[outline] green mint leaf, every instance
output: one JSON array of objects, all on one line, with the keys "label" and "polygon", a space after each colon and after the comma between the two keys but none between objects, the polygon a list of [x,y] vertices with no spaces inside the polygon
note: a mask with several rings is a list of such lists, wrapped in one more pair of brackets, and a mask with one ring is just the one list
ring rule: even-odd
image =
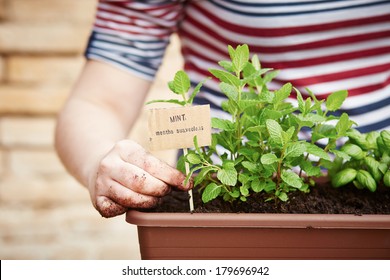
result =
[{"label": "green mint leaf", "polygon": [[297,174],[292,171],[283,170],[281,176],[282,180],[288,185],[290,186],[298,189],[301,188],[303,183],[301,178],[300,178],[298,174]]},{"label": "green mint leaf", "polygon": [[273,70],[275,71],[271,71],[266,74],[263,79],[263,83],[266,84],[267,84],[273,80],[279,73],[279,70]]},{"label": "green mint leaf", "polygon": [[254,152],[253,153],[253,149],[246,147],[241,147],[238,152],[242,155],[249,159],[251,159]]},{"label": "green mint leaf", "polygon": [[306,150],[306,146],[301,143],[300,142],[296,143],[293,142],[292,144],[288,145],[284,154],[285,159],[286,158],[293,157],[298,157],[302,155]]},{"label": "green mint leaf", "polygon": [[337,188],[345,185],[351,182],[356,178],[357,172],[355,169],[351,168],[347,168],[342,170],[333,176],[332,175],[331,181],[332,185]]},{"label": "green mint leaf", "polygon": [[235,124],[232,122],[231,121],[217,118],[212,118],[211,120],[211,124],[212,128],[214,128],[226,131],[234,131],[235,129]]},{"label": "green mint leaf", "polygon": [[349,93],[345,90],[340,90],[342,91],[337,91],[333,93],[328,96],[325,105],[326,103],[326,108],[330,111],[335,111],[339,109],[345,100],[348,94]]},{"label": "green mint leaf", "polygon": [[343,113],[340,118],[338,122],[335,127],[337,132],[338,136],[341,137],[345,136],[346,132],[351,128],[351,126],[355,123],[349,119],[349,117],[347,113]]},{"label": "green mint leaf", "polygon": [[279,160],[276,156],[276,155],[271,153],[267,153],[267,154],[262,155],[260,160],[262,164],[266,165],[270,165],[274,163],[279,161]]},{"label": "green mint leaf", "polygon": [[308,92],[310,97],[311,97],[315,104],[313,105],[312,110],[316,110],[319,115],[323,115],[325,113],[323,112],[321,104],[326,100],[318,100],[314,93],[308,88],[305,88],[307,92]]},{"label": "green mint leaf", "polygon": [[175,88],[174,81],[169,81],[168,83],[168,87],[173,93],[177,93],[175,91]]},{"label": "green mint leaf", "polygon": [[273,163],[275,164],[265,165],[263,165],[263,169],[264,168],[261,172],[262,177],[264,177],[264,178],[273,176],[274,172],[277,172],[277,163]]},{"label": "green mint leaf", "polygon": [[203,155],[203,153],[199,146],[197,136],[196,134],[193,138],[193,140],[194,146],[198,156],[204,161],[206,161]]},{"label": "green mint leaf", "polygon": [[275,96],[274,99],[274,103],[277,104],[282,102],[291,95],[292,87],[291,83],[286,83],[279,89],[274,92]]},{"label": "green mint leaf", "polygon": [[246,109],[253,107],[257,107],[254,109],[258,108],[258,107],[260,103],[258,100],[241,100],[238,102],[238,106],[241,111],[243,111],[248,110]]},{"label": "green mint leaf", "polygon": [[344,160],[349,161],[351,158],[348,154],[344,152],[339,150],[331,149],[330,152],[331,152],[338,157]]},{"label": "green mint leaf", "polygon": [[229,72],[233,72],[233,68],[232,63],[231,61],[219,61],[218,64],[227,71]]},{"label": "green mint leaf", "polygon": [[305,101],[304,105],[305,107],[305,112],[310,112],[310,111],[312,107],[312,101],[310,97],[308,97]]},{"label": "green mint leaf", "polygon": [[255,192],[257,193],[264,190],[266,186],[266,185],[265,181],[261,181],[257,178],[256,178],[252,181],[251,185],[251,189]]},{"label": "green mint leaf", "polygon": [[383,139],[382,137],[378,137],[377,139],[377,143],[378,151],[381,153],[386,153],[390,152],[390,148],[385,144]]},{"label": "green mint leaf", "polygon": [[257,164],[256,164],[252,162],[247,161],[243,161],[242,163],[243,167],[244,167],[249,171],[252,173],[256,173],[258,171],[258,167]]},{"label": "green mint leaf", "polygon": [[324,116],[314,113],[308,113],[305,117],[305,119],[314,123],[321,123],[326,121],[326,118]]},{"label": "green mint leaf", "polygon": [[276,188],[276,183],[274,181],[270,180],[268,181],[266,181],[264,190],[265,190],[266,193],[269,193],[275,190]]},{"label": "green mint leaf", "polygon": [[248,174],[244,173],[239,173],[238,177],[238,181],[242,183],[243,185],[248,183],[251,179],[251,178]]},{"label": "green mint leaf", "polygon": [[267,90],[268,91],[264,91],[260,94],[259,95],[259,101],[266,103],[267,103],[271,104],[273,101],[274,96],[273,93]]},{"label": "green mint leaf", "polygon": [[346,143],[346,144],[342,146],[340,150],[343,152],[344,152],[354,159],[359,160],[363,159],[365,157],[366,153],[357,145],[349,143]]},{"label": "green mint leaf", "polygon": [[292,126],[285,132],[286,136],[286,140],[287,138],[289,142],[293,137],[295,133],[296,130],[294,126]]},{"label": "green mint leaf", "polygon": [[206,203],[216,198],[220,195],[222,188],[222,186],[218,185],[215,183],[211,183],[207,185],[202,194],[202,199],[203,203]]},{"label": "green mint leaf", "polygon": [[235,186],[237,182],[238,173],[234,167],[234,164],[230,162],[226,163],[224,163],[222,169],[218,170],[217,174],[217,178],[225,185],[231,186]]},{"label": "green mint leaf", "polygon": [[239,188],[235,187],[234,187],[232,191],[228,192],[228,193],[231,197],[236,198],[240,197],[240,193]]},{"label": "green mint leaf", "polygon": [[288,201],[288,195],[284,192],[280,192],[277,196],[280,200],[284,202]]},{"label": "green mint leaf", "polygon": [[244,75],[244,77],[243,82],[251,85],[256,86],[262,85],[262,79],[261,75],[262,75],[271,70],[271,68],[266,68],[258,70],[255,69],[252,64],[247,64],[243,71]]},{"label": "green mint leaf", "polygon": [[296,114],[298,115],[293,115],[293,116],[300,127],[312,127],[314,126],[314,122],[313,122],[306,116],[302,114]]},{"label": "green mint leaf", "polygon": [[[189,181],[192,177],[193,173],[198,169],[195,168],[193,169],[191,169],[188,173],[187,175],[186,173],[186,177],[184,181],[184,185],[187,185]],[[185,172],[184,173],[185,175]]]},{"label": "green mint leaf", "polygon": [[252,56],[252,61],[251,59],[252,64],[255,69],[256,70],[260,70],[261,68],[261,64],[259,59],[257,55],[256,54]]},{"label": "green mint leaf", "polygon": [[365,157],[364,161],[367,166],[367,168],[370,173],[375,180],[375,181],[379,183],[382,178],[383,175],[381,171],[381,166],[380,162],[379,162],[372,157],[370,156],[366,156],[368,157]]},{"label": "green mint leaf", "polygon": [[328,138],[332,139],[336,138],[337,134],[335,127],[331,125],[327,125],[325,124],[320,126],[316,128],[319,128],[315,130],[312,135],[312,140],[313,142],[317,142],[319,140],[324,138]]},{"label": "green mint leaf", "polygon": [[382,162],[381,161],[379,167],[378,167],[380,172],[383,174],[385,174],[388,170],[388,165]]},{"label": "green mint leaf", "polygon": [[300,164],[301,167],[308,177],[309,176],[313,176],[317,177],[322,175],[321,170],[322,169],[318,166],[314,166],[311,161],[303,160],[302,160]]},{"label": "green mint leaf", "polygon": [[303,144],[306,146],[306,152],[310,154],[318,157],[325,160],[330,160],[329,154],[326,152],[321,148],[314,144],[308,143],[307,142]]},{"label": "green mint leaf", "polygon": [[255,126],[249,127],[248,126],[247,131],[252,132],[256,132],[260,134],[262,134],[265,130],[265,126],[259,125],[260,126]]},{"label": "green mint leaf", "polygon": [[222,82],[232,85],[238,88],[240,85],[240,81],[237,77],[232,74],[222,70],[216,69],[209,69],[210,72],[217,78]]},{"label": "green mint leaf", "polygon": [[183,173],[184,174],[186,173],[185,168],[185,159],[184,155],[181,155],[177,161],[176,165],[176,169],[177,169]]},{"label": "green mint leaf", "polygon": [[283,130],[279,123],[277,121],[270,119],[269,118],[266,122],[266,126],[272,140],[277,144],[285,144],[283,143],[282,132]]},{"label": "green mint leaf", "polygon": [[202,81],[197,84],[190,96],[187,103],[192,104],[194,99],[199,92],[204,83],[209,79],[206,79]]},{"label": "green mint leaf", "polygon": [[356,180],[363,186],[368,189],[372,192],[375,192],[377,186],[376,182],[372,176],[368,171],[360,169],[357,173],[356,176]]},{"label": "green mint leaf", "polygon": [[294,87],[295,92],[296,91],[298,106],[299,111],[304,115],[307,113],[305,109],[304,101],[302,95],[298,89]]},{"label": "green mint leaf", "polygon": [[384,145],[388,148],[386,149],[390,149],[390,131],[384,130],[383,129],[380,133],[380,137],[382,138]]},{"label": "green mint leaf", "polygon": [[189,77],[188,76],[186,72],[182,70],[180,70],[175,74],[174,78],[173,83],[169,83],[172,85],[169,85],[173,92],[177,94],[184,94],[188,92],[191,86]]},{"label": "green mint leaf", "polygon": [[230,45],[228,45],[228,50],[229,56],[231,61],[233,61],[233,58],[234,60],[236,50]]},{"label": "green mint leaf", "polygon": [[241,195],[245,196],[245,197],[249,195],[249,190],[247,186],[242,186],[241,185],[240,190]]},{"label": "green mint leaf", "polygon": [[236,102],[238,99],[238,94],[237,87],[232,85],[228,83],[222,82],[219,86],[223,94],[224,93],[229,99],[230,100]]},{"label": "green mint leaf", "polygon": [[252,86],[256,86],[256,80],[261,74],[256,73],[261,71],[259,70],[258,72],[255,68],[251,63],[247,63],[245,67],[242,72],[243,82],[246,83],[247,83]]},{"label": "green mint leaf", "polygon": [[348,130],[346,134],[351,142],[356,144],[360,146],[360,147],[364,149],[368,149],[369,148],[369,144],[366,138],[366,134],[363,134],[358,131],[358,130],[351,128],[353,129]]},{"label": "green mint leaf", "polygon": [[379,136],[380,138],[380,132],[378,131],[372,131],[366,134],[366,139],[371,150],[372,149],[378,149],[377,140]]},{"label": "green mint leaf", "polygon": [[218,169],[214,166],[204,166],[200,169],[202,170],[196,175],[194,182],[194,186],[196,186],[200,184],[210,172],[214,172]]},{"label": "green mint leaf", "polygon": [[201,159],[197,154],[191,153],[187,155],[186,158],[189,163],[193,164],[197,164],[201,163]]},{"label": "green mint leaf", "polygon": [[248,45],[244,44],[245,45],[241,45],[237,46],[237,47],[232,58],[232,62],[233,68],[234,69],[236,73],[241,73],[244,68],[249,61],[249,49]]},{"label": "green mint leaf", "polygon": [[294,127],[290,127],[287,132],[283,131],[282,132],[282,141],[283,139],[282,143],[286,143],[290,142],[291,139],[293,135],[294,130],[295,131]]},{"label": "green mint leaf", "polygon": [[382,156],[380,160],[381,163],[385,164],[390,166],[390,157],[388,153],[387,152],[383,152]]},{"label": "green mint leaf", "polygon": [[273,110],[266,108],[265,107],[262,111],[261,116],[262,120],[272,119],[273,120],[277,120],[283,117],[283,114],[278,110]]}]

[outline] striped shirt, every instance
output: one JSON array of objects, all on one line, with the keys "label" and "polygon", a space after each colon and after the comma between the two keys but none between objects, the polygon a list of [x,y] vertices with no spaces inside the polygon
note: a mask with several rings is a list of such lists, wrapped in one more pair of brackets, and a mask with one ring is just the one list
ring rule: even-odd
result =
[{"label": "striped shirt", "polygon": [[[145,79],[152,80],[160,65],[171,34],[175,32],[180,36],[186,72],[190,75],[192,83],[196,84],[210,74],[208,68],[217,68],[217,61],[228,59],[227,45],[248,44],[252,53],[258,54],[263,68],[280,69],[280,74],[268,85],[271,90],[278,88],[289,81],[305,95],[307,87],[320,98],[324,98],[333,91],[347,89],[349,93],[348,97],[339,113],[346,112],[359,126],[359,131],[366,132],[374,130],[390,129],[390,1],[370,0],[287,0],[280,1],[264,0],[187,0],[103,1],[99,2],[94,26],[86,52],[87,58],[104,61],[121,68]],[[217,82],[213,80],[205,84],[194,103],[211,105],[214,116],[223,116],[220,105],[225,96],[219,92]]]}]

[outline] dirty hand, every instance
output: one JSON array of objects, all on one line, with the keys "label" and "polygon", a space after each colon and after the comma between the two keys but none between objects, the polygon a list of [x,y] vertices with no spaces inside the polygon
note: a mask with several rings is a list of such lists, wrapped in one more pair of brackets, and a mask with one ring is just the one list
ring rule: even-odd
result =
[{"label": "dirty hand", "polygon": [[108,218],[123,214],[128,210],[132,208],[150,208],[156,206],[160,198],[170,192],[171,185],[181,190],[189,190],[193,185],[192,180],[184,186],[185,175],[176,169],[146,152],[141,146],[130,140],[124,140],[117,143],[107,155],[103,157],[98,166],[95,175],[91,178],[89,186],[92,201],[95,207],[103,217]]}]

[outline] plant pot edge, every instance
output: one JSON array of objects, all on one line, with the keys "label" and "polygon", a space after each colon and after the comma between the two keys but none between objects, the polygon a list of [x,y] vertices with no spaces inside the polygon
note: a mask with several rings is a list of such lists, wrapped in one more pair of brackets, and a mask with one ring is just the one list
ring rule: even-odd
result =
[{"label": "plant pot edge", "polygon": [[155,213],[132,210],[126,214],[126,221],[137,226],[141,258],[146,259],[390,259],[390,215],[365,215],[361,216],[338,214],[289,214],[223,213]]},{"label": "plant pot edge", "polygon": [[146,227],[219,227],[274,228],[335,228],[346,229],[350,228],[369,229],[390,229],[390,215],[380,214],[359,215],[349,214],[308,214],[248,213],[178,213],[144,212],[136,210],[129,210],[126,215],[126,221],[131,224]]}]

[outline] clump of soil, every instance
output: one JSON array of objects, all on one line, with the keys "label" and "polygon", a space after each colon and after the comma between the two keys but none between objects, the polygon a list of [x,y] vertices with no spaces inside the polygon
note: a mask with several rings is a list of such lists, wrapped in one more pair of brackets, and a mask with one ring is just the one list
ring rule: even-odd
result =
[{"label": "clump of soil", "polygon": [[[359,190],[353,186],[348,186],[336,189],[326,184],[318,184],[314,187],[312,187],[310,193],[304,193],[296,191],[289,194],[289,199],[287,202],[275,201],[264,202],[266,198],[263,194],[255,194],[248,198],[246,203],[239,201],[232,203],[226,202],[219,198],[206,204],[202,203],[199,193],[195,190],[193,191],[195,208],[194,212],[201,213],[217,212],[222,213],[291,213],[314,214],[353,214],[357,215],[368,214],[390,214],[390,189],[380,185],[375,193],[365,190]],[[163,198],[159,206],[151,211],[158,212],[189,212],[188,199],[188,194],[176,191],[172,191],[169,195]]]}]

